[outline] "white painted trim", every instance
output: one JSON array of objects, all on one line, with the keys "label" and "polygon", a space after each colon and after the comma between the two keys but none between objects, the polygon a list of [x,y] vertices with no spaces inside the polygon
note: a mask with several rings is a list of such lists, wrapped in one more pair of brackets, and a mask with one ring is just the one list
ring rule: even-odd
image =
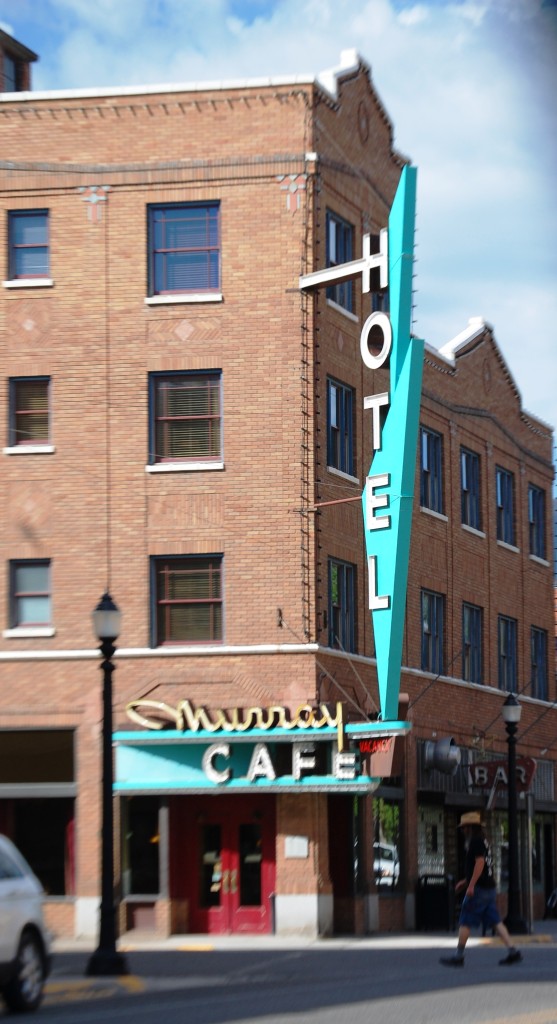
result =
[{"label": "white painted trim", "polygon": [[56,449],[55,446],[49,445],[21,445],[19,446],[7,447],[3,448],[3,454],[13,456],[11,455],[50,454],[55,453]]},{"label": "white painted trim", "polygon": [[225,468],[223,462],[203,462],[164,463],[150,464],[145,466],[145,473],[151,473],[178,472],[184,472],[222,470]]},{"label": "white painted trim", "polygon": [[151,306],[174,304],[197,303],[214,303],[223,301],[223,297],[222,293],[188,292],[186,293],[176,293],[174,294],[145,297],[144,301],[146,305]]},{"label": "white painted trim", "polygon": [[26,638],[34,638],[51,637],[55,635],[56,631],[54,627],[15,627],[15,628],[4,630],[2,633],[3,638],[9,639]]},{"label": "white painted trim", "polygon": [[472,527],[467,524],[461,523],[461,528],[466,531],[478,537],[485,539],[486,535],[485,532],[476,529]]},{"label": "white painted trim", "polygon": [[3,287],[9,289],[25,288],[48,287],[54,287],[54,280],[49,278],[37,278],[35,279],[24,279],[6,280],[2,282]]},{"label": "white painted trim", "polygon": [[439,513],[434,510],[424,506],[420,506],[420,511],[439,520],[444,522],[448,522],[448,518],[446,515]]}]

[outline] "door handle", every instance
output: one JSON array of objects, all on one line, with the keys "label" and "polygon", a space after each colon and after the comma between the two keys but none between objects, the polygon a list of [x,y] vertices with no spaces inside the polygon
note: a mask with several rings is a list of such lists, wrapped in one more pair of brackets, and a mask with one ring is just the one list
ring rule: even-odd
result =
[{"label": "door handle", "polygon": [[237,870],[232,870],[230,874],[230,890],[232,894],[237,894]]},{"label": "door handle", "polygon": [[229,879],[230,873],[228,870],[224,870],[222,878],[222,890],[224,894],[229,894]]}]

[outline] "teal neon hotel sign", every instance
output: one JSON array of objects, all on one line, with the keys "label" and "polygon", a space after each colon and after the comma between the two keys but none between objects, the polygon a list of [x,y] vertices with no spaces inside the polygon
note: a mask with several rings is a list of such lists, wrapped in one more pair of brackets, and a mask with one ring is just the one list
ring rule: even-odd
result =
[{"label": "teal neon hotel sign", "polygon": [[[412,290],[417,168],[406,166],[403,170],[389,218],[389,227],[380,232],[380,253],[370,253],[370,235],[364,235],[362,259],[300,277],[300,288],[307,289],[362,275],[362,291],[370,292],[372,270],[379,269],[381,288],[389,286],[390,315],[378,311],[367,318],[361,331],[360,350],[363,363],[372,370],[390,365],[390,392],[364,397],[364,408],[371,411],[373,447],[374,453],[362,497],[368,571],[369,606],[373,619],[381,716],[384,721],[394,721],[398,714],[405,605],[407,584],[424,346],[423,341],[411,337]],[[383,337],[379,354],[371,354],[369,343],[371,331]]]}]

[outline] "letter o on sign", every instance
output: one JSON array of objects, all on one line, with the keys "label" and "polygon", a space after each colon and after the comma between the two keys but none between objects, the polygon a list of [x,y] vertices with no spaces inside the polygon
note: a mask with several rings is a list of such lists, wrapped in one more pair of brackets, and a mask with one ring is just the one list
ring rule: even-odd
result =
[{"label": "letter o on sign", "polygon": [[[383,312],[374,312],[368,317],[363,326],[360,341],[360,348],[362,360],[367,367],[373,370],[378,369],[384,365],[388,359],[392,348],[392,329],[390,320],[387,314]],[[374,328],[378,328],[382,334],[382,345],[377,355],[373,355],[369,347],[369,341],[370,333]]]}]

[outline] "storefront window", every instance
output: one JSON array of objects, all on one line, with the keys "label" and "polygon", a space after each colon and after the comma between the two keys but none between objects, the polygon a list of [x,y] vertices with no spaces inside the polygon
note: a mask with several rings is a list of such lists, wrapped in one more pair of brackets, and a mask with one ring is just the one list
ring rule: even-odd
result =
[{"label": "storefront window", "polygon": [[75,894],[74,823],[76,785],[75,780],[74,731],[70,729],[12,729],[0,731],[0,830],[11,838],[27,860],[49,896],[70,896]]},{"label": "storefront window", "polygon": [[386,893],[398,889],[402,882],[400,857],[402,848],[400,803],[379,798],[373,800],[374,826],[374,870],[375,880],[379,893]]},{"label": "storefront window", "polygon": [[444,811],[440,806],[421,806],[419,810],[418,825],[418,875],[443,875],[445,871]]},{"label": "storefront window", "polygon": [[159,849],[160,845],[159,826],[159,797],[131,797],[123,802],[123,877],[124,895],[154,895],[159,893]]}]

